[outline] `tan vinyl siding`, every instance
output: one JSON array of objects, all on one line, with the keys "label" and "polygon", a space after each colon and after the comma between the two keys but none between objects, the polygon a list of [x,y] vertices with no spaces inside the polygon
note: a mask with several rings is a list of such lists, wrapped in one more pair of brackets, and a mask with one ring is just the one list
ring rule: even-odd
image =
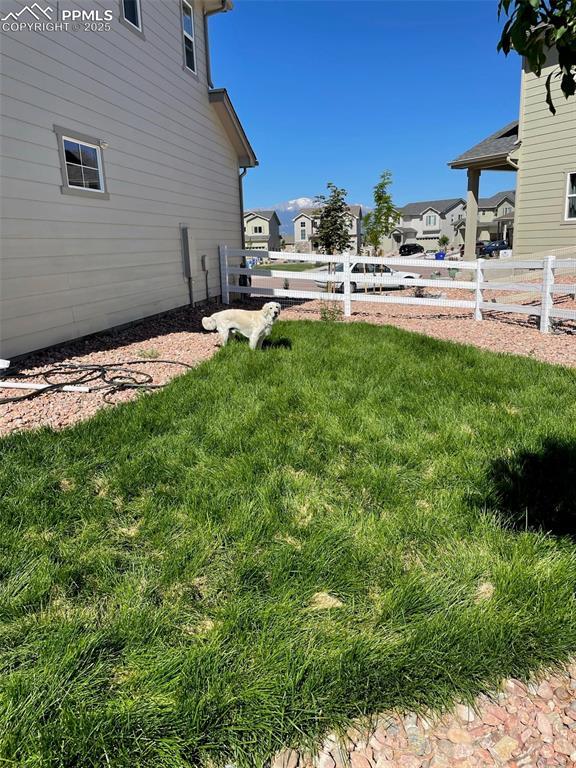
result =
[{"label": "tan vinyl siding", "polygon": [[553,95],[557,113],[554,117],[550,112],[545,102],[545,80],[554,65],[549,65],[538,80],[531,72],[523,72],[523,113],[521,117],[521,145],[518,174],[514,240],[514,255],[523,255],[576,246],[576,222],[571,223],[564,221],[566,197],[566,176],[569,171],[576,172],[576,102],[574,98],[566,101],[560,91],[558,79],[553,79]]},{"label": "tan vinyl siding", "polygon": [[[218,243],[241,246],[241,221],[237,157],[208,97],[201,3],[195,3],[196,76],[184,69],[179,0],[141,0],[144,39],[119,22],[116,9],[110,32],[2,32],[2,79],[0,141],[2,224],[0,249],[0,357],[9,357],[153,314],[188,303],[188,286],[183,274],[180,223],[190,225],[195,300],[206,299],[206,279],[200,264],[201,254],[207,254],[209,296],[220,295]],[[107,142],[102,152],[109,201],[61,194],[62,178],[55,125]],[[96,2],[93,7],[110,8]]]}]

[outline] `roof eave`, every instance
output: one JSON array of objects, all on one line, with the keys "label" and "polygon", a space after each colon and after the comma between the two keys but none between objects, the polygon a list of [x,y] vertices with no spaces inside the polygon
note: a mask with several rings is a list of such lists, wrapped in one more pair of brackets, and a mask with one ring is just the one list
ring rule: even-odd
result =
[{"label": "roof eave", "polygon": [[210,89],[208,92],[210,102],[213,106],[220,119],[227,134],[237,154],[239,166],[244,167],[254,167],[258,166],[258,161],[230,99],[226,89]]},{"label": "roof eave", "polygon": [[465,169],[490,170],[517,170],[510,158],[508,152],[470,158],[466,158],[461,160],[457,159],[448,163],[449,167],[453,169]]}]

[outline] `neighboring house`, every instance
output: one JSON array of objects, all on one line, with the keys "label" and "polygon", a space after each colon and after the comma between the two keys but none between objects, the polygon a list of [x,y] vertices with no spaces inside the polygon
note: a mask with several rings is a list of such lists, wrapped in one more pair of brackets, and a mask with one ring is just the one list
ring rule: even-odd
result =
[{"label": "neighboring house", "polygon": [[[220,294],[218,244],[240,247],[242,243],[241,168],[257,166],[257,160],[226,92],[212,88],[207,35],[208,16],[231,8],[229,1],[215,0],[120,0],[108,31],[2,31],[1,157],[2,235],[0,258],[0,358],[8,358]],[[13,11],[29,14],[22,2],[2,2],[1,18]],[[55,22],[60,11],[47,8]]]},{"label": "neighboring house", "polygon": [[[426,249],[433,249],[438,247],[438,241],[440,237],[445,236],[449,238],[450,245],[454,244],[456,238],[455,227],[456,222],[462,218],[465,205],[463,198],[447,199],[415,202],[407,204],[398,210],[400,221],[391,234],[391,246],[396,249],[402,244],[416,244],[421,245]],[[386,249],[388,242],[382,246]]]},{"label": "neighboring house", "polygon": [[555,58],[552,54],[539,79],[524,64],[522,72],[519,121],[511,123],[458,157],[449,164],[453,168],[468,170],[468,217],[475,225],[466,231],[465,258],[474,258],[480,176],[483,171],[517,170],[516,199],[514,219],[514,256],[544,253],[559,249],[576,248],[576,98],[565,99],[560,90],[559,78],[551,78],[552,95],[558,113],[551,115],[545,102],[545,81],[556,67]]},{"label": "neighboring house", "polygon": [[[296,252],[304,252],[309,253],[319,251],[319,242],[317,236],[321,208],[305,208],[293,219],[294,227],[294,240]],[[349,251],[353,254],[360,253],[362,245],[362,225],[363,213],[360,205],[351,205],[347,207],[349,212],[348,223],[348,230],[350,237]]]},{"label": "neighboring house", "polygon": [[294,252],[295,248],[294,236],[285,234],[286,235],[281,235],[281,251]]},{"label": "neighboring house", "polygon": [[[486,198],[479,198],[476,241],[488,241],[505,240],[511,245],[513,244],[514,226],[515,190],[507,190]],[[455,222],[455,244],[460,245],[465,242],[466,214],[464,209],[464,214]]]},{"label": "neighboring house", "polygon": [[244,213],[244,228],[245,248],[254,250],[275,251],[280,251],[280,234],[279,229],[281,222],[275,210],[253,210]]}]

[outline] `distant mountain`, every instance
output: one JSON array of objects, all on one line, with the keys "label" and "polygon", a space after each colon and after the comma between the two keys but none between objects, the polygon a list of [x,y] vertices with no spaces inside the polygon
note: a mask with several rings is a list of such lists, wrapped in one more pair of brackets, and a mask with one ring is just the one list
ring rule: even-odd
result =
[{"label": "distant mountain", "polygon": [[276,210],[281,222],[280,230],[282,234],[293,234],[293,218],[298,215],[299,211],[305,208],[309,208],[314,206],[314,198],[308,197],[302,197],[279,203],[271,207]]}]

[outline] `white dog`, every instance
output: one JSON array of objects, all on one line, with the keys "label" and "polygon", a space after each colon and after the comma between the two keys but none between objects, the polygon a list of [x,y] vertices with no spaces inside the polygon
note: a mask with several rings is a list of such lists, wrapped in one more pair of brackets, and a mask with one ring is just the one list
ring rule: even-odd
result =
[{"label": "white dog", "polygon": [[259,311],[238,310],[234,309],[220,311],[202,319],[202,324],[205,330],[211,331],[216,330],[219,335],[222,347],[227,343],[230,332],[240,334],[249,339],[250,349],[259,349],[266,337],[270,335],[274,322],[280,314],[281,306],[275,302],[269,302]]}]

